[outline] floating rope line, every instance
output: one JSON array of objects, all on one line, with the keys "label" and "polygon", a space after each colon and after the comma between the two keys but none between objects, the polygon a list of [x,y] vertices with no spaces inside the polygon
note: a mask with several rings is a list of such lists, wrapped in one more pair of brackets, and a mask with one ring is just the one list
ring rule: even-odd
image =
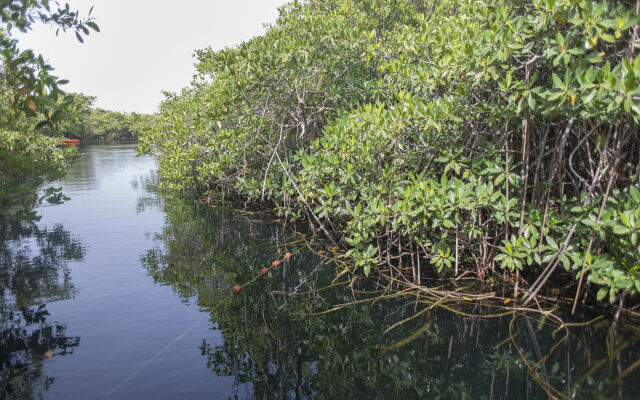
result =
[{"label": "floating rope line", "polygon": [[[166,351],[195,328],[203,321],[209,317],[207,316],[199,320],[159,351],[132,373],[101,398],[101,400],[105,400],[108,398],[121,387],[131,380],[158,357]],[[249,285],[263,276],[265,275],[261,273],[241,286],[237,286],[241,289]],[[219,302],[213,309],[215,309],[234,295],[230,294]],[[267,270],[277,269],[278,265],[280,264],[280,260],[277,260],[277,264],[275,261]],[[284,259],[281,261],[286,261],[290,259],[292,255],[291,253],[286,253]]]},{"label": "floating rope line", "polygon": [[208,317],[204,317],[199,320],[177,337],[170,343],[164,347],[132,373],[105,395],[102,400],[109,398],[113,393],[132,379],[145,368],[149,365],[158,357],[170,348],[182,338],[199,325],[203,321]]}]

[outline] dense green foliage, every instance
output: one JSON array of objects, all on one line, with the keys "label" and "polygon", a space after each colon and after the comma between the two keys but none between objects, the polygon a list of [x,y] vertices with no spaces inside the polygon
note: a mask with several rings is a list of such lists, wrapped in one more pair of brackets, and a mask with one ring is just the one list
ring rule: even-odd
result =
[{"label": "dense green foliage", "polygon": [[[3,90],[0,94],[0,221],[7,224],[7,219],[33,217],[32,208],[45,199],[53,203],[59,202],[63,197],[57,188],[50,188],[41,193],[35,189],[46,181],[56,180],[64,176],[66,171],[65,166],[66,160],[72,159],[75,154],[74,149],[64,149],[57,147],[59,139],[42,135],[36,127],[38,116],[32,117],[28,116],[19,110],[11,110],[8,92]],[[7,88],[2,86],[0,77],[0,88]]]},{"label": "dense green foliage", "polygon": [[40,0],[1,0],[0,5],[0,223],[5,224],[11,218],[34,217],[31,209],[45,199],[51,202],[58,202],[63,198],[58,189],[51,188],[37,194],[36,189],[43,182],[62,178],[65,172],[64,164],[75,152],[57,148],[58,139],[43,136],[42,131],[54,132],[75,114],[74,96],[66,95],[59,87],[67,82],[50,74],[53,68],[45,62],[43,56],[36,56],[31,49],[22,51],[18,48],[18,41],[12,36],[16,29],[26,33],[36,21],[53,25],[63,30],[74,30],[81,43],[83,35],[89,34],[89,29],[100,30],[91,17],[80,19],[77,12],[71,11],[68,4],[62,7],[56,1]]},{"label": "dense green foliage", "polygon": [[157,155],[165,187],[212,196],[224,193],[269,202],[288,220],[305,220],[337,244],[345,246],[355,265],[367,275],[373,267],[418,283],[429,268],[447,276],[474,270],[480,277],[506,270],[522,278],[530,299],[548,280],[578,283],[577,298],[584,283],[602,300],[640,292],[640,251],[638,237],[640,211],[638,109],[640,61],[635,55],[638,16],[631,1],[551,0],[515,1],[315,0],[284,5],[278,22],[265,35],[217,53],[209,49],[197,51],[199,78],[180,94],[170,95],[161,106],[160,124],[143,135],[141,150]]},{"label": "dense green foliage", "polygon": [[44,137],[36,133],[8,131],[0,128],[0,221],[6,223],[5,218],[18,218],[29,217],[33,215],[31,209],[45,199],[52,203],[57,203],[62,199],[62,195],[56,187],[47,188],[42,194],[34,189],[47,180],[53,180],[63,176],[65,172],[64,165],[65,157],[63,152],[56,148],[57,139]]},{"label": "dense green foliage", "polygon": [[115,140],[136,139],[142,130],[147,129],[155,123],[155,115],[151,114],[127,113],[117,112],[96,108],[90,109],[86,118],[81,121],[76,131],[72,129],[68,130],[73,133],[78,132],[76,136],[90,140],[97,140],[102,141]]}]

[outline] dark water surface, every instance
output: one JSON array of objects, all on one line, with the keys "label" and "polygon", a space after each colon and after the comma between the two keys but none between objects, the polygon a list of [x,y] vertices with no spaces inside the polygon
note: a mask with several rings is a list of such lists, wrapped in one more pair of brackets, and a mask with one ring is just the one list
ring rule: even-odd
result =
[{"label": "dark water surface", "polygon": [[[556,330],[558,324],[534,314],[511,314],[496,318],[465,317],[439,308],[428,309],[433,303],[399,298],[353,305],[330,313],[315,315],[340,304],[370,299],[365,287],[330,286],[336,269],[301,244],[300,237],[254,215],[207,207],[196,208],[192,201],[160,197],[155,191],[155,162],[150,158],[135,158],[135,145],[95,145],[81,149],[84,157],[74,164],[62,186],[70,200],[61,205],[40,208],[41,220],[34,225],[5,227],[0,258],[0,398],[97,399],[357,398],[510,399],[566,398],[585,399],[640,399],[638,326],[627,324],[612,332],[606,317],[590,326]],[[461,309],[471,314],[488,316],[504,311],[487,305]],[[270,266],[273,259],[284,260],[264,278],[259,269]],[[249,282],[240,294],[231,295],[231,286]],[[420,311],[419,317],[384,331]],[[282,258],[286,252],[294,253],[288,262]]]}]

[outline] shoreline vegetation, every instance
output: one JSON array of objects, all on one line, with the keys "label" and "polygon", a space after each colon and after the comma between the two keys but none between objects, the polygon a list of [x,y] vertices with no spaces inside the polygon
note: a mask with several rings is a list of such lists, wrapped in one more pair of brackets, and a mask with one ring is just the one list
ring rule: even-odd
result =
[{"label": "shoreline vegetation", "polygon": [[49,24],[63,31],[73,31],[78,41],[82,42],[91,31],[99,32],[99,28],[91,14],[92,8],[85,17],[70,9],[69,5],[47,0],[13,0],[0,3],[0,223],[9,224],[23,219],[30,220],[38,219],[33,208],[45,202],[60,204],[65,198],[58,188],[50,187],[41,192],[38,187],[44,183],[63,179],[66,173],[66,164],[74,160],[77,155],[76,149],[59,146],[62,139],[80,139],[84,141],[102,141],[134,138],[142,128],[154,125],[154,116],[134,113],[128,114],[92,108],[95,97],[74,93],[65,93],[61,88],[69,82],[52,74],[53,68],[42,55],[37,55],[30,49],[20,49],[15,31],[28,32],[35,23]]},{"label": "shoreline vegetation", "polygon": [[[45,201],[52,204],[62,203],[66,198],[57,187],[50,187],[43,191],[38,190],[39,186],[46,182],[52,182],[65,178],[67,165],[75,160],[79,153],[73,148],[76,144],[103,143],[122,141],[136,141],[141,129],[146,129],[154,124],[155,115],[115,112],[91,107],[95,97],[72,93],[64,93],[55,101],[58,115],[54,118],[38,111],[26,114],[21,110],[9,111],[8,102],[0,103],[0,110],[7,111],[0,119],[0,221],[7,223],[14,219],[25,219],[32,220],[37,218],[33,209]],[[78,142],[71,146],[65,145],[71,140]],[[10,96],[4,96],[4,100],[10,100]]]},{"label": "shoreline vegetation", "polygon": [[59,188],[50,187],[43,191],[37,190],[41,184],[64,178],[66,171],[65,164],[77,155],[75,149],[58,147],[62,133],[59,129],[64,122],[72,119],[77,111],[73,104],[76,97],[65,93],[59,88],[69,82],[51,74],[52,68],[42,55],[37,55],[30,49],[20,49],[14,35],[16,31],[27,32],[37,22],[52,25],[63,31],[73,31],[80,42],[92,31],[98,32],[99,28],[90,14],[85,17],[70,9],[68,3],[61,7],[59,3],[42,0],[13,0],[0,3],[0,223],[4,226],[23,220],[37,220],[33,208],[45,202],[60,203],[64,198]]},{"label": "shoreline vegetation", "polygon": [[191,86],[168,96],[161,105],[157,125],[140,134],[140,151],[157,157],[163,188],[214,201],[233,199],[266,206],[285,222],[307,225],[344,253],[345,270],[358,276],[376,274],[394,282],[419,287],[430,274],[454,281],[473,276],[485,281],[500,280],[510,285],[515,304],[528,305],[544,292],[572,299],[572,310],[588,304],[610,305],[635,316],[640,288],[640,255],[637,232],[640,227],[640,142],[638,134],[638,32],[637,1],[542,0],[512,1],[315,0],[284,5],[277,23],[263,35],[232,48],[196,50],[197,74]]}]

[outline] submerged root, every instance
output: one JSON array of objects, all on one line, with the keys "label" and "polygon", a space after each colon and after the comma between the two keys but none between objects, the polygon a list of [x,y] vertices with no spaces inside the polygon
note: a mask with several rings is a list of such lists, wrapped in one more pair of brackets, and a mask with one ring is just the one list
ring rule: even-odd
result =
[{"label": "submerged root", "polygon": [[[569,399],[567,393],[559,390],[550,383],[545,368],[547,361],[569,338],[570,329],[592,325],[603,319],[602,315],[584,323],[567,322],[558,314],[559,306],[550,301],[535,302],[534,306],[524,307],[512,302],[511,298],[500,296],[493,292],[485,293],[486,287],[479,285],[475,282],[461,287],[442,285],[435,287],[419,286],[407,281],[381,276],[377,282],[380,289],[366,290],[356,287],[358,280],[338,278],[329,285],[315,290],[319,292],[327,289],[340,287],[358,294],[359,298],[353,301],[333,306],[326,310],[303,314],[311,316],[323,315],[347,309],[353,306],[368,304],[372,305],[379,302],[406,298],[408,304],[415,304],[416,310],[409,316],[387,327],[381,334],[386,335],[399,328],[426,315],[426,322],[408,336],[389,345],[377,347],[382,352],[397,350],[413,342],[425,334],[429,337],[429,331],[435,321],[431,316],[432,311],[439,310],[475,319],[492,319],[510,316],[508,337],[493,348],[498,349],[509,343],[513,346],[530,376],[551,399]],[[516,340],[521,334],[520,329],[513,329],[519,319],[534,316],[539,320],[538,330],[545,326],[552,328],[551,337],[555,338],[561,331],[562,334],[545,354],[536,346],[536,361],[531,363]],[[604,365],[606,360],[597,364],[571,388],[570,393],[575,392],[577,385]],[[640,359],[623,371],[614,383],[622,379],[640,366]],[[627,346],[623,345],[615,350],[619,353]],[[479,305],[485,312],[476,311]],[[287,295],[281,291],[272,294]],[[532,327],[529,334],[534,335]],[[339,277],[345,278],[344,272]]]},{"label": "submerged root", "polygon": [[[556,299],[537,295],[529,307],[521,305],[508,295],[500,295],[486,283],[476,279],[469,281],[423,281],[423,285],[418,285],[398,274],[393,277],[382,274],[376,276],[377,282],[360,278],[348,265],[341,256],[336,256],[332,249],[318,250],[317,243],[311,243],[302,236],[293,241],[275,245],[275,252],[282,255],[285,250],[297,254],[296,248],[306,247],[322,260],[310,275],[314,275],[321,266],[337,267],[338,272],[332,280],[322,287],[301,291],[297,290],[310,278],[305,280],[293,290],[272,290],[269,295],[279,304],[278,298],[296,296],[311,296],[329,290],[345,290],[354,300],[335,304],[324,310],[313,309],[294,313],[306,316],[318,316],[346,310],[351,307],[365,305],[372,306],[381,302],[405,300],[407,304],[398,309],[405,309],[409,304],[414,310],[410,315],[386,327],[381,333],[383,337],[397,331],[411,323],[418,328],[401,339],[390,344],[373,347],[384,353],[400,349],[425,335],[427,344],[434,333],[435,313],[439,311],[479,320],[497,319],[509,316],[508,337],[491,347],[497,351],[510,343],[530,377],[551,399],[567,399],[576,393],[581,384],[629,346],[629,341],[616,345],[611,343],[609,356],[595,362],[586,373],[574,382],[567,381],[566,391],[558,390],[551,381],[554,377],[545,368],[551,357],[570,338],[570,329],[595,325],[604,318],[599,316],[586,322],[566,322],[560,315],[563,309]],[[553,340],[551,346],[546,352],[537,342],[535,330],[539,331],[545,327]],[[640,359],[619,372],[611,384],[616,384],[640,367]],[[535,356],[534,361],[522,348],[522,340],[531,340]],[[519,322],[527,318],[528,329],[522,332]],[[258,280],[263,275],[258,275],[243,286],[247,286]],[[536,317],[537,327],[528,320],[532,317]],[[433,282],[439,282],[431,287],[425,285]],[[277,308],[286,307],[286,301]]]}]

